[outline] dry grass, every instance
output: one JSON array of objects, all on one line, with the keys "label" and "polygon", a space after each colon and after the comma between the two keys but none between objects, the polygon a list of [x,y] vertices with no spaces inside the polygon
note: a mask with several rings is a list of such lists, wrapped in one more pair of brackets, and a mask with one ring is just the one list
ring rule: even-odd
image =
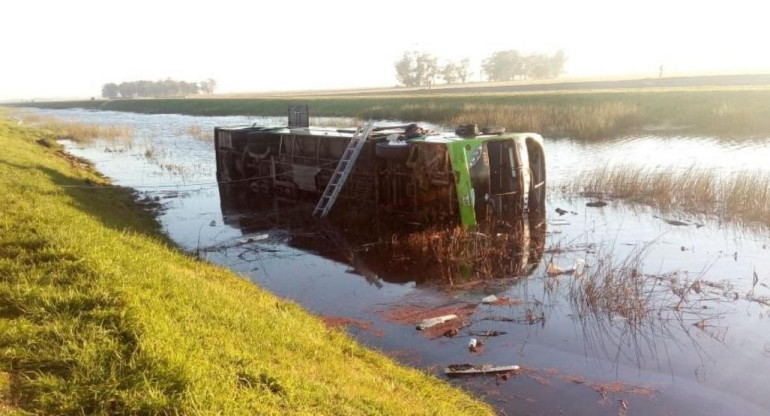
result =
[{"label": "dry grass", "polygon": [[108,125],[84,122],[75,120],[65,120],[57,117],[47,116],[26,112],[21,112],[18,116],[24,123],[53,132],[56,132],[60,137],[83,143],[92,143],[100,140],[112,143],[125,144],[129,144],[134,136],[134,132],[133,127],[125,125]]},{"label": "dry grass", "polygon": [[652,205],[663,210],[682,210],[689,213],[714,215],[721,220],[757,225],[770,225],[770,173],[758,171],[740,171],[732,173],[721,173],[703,168],[693,167],[683,170],[666,169],[660,170],[649,168],[618,166],[610,168],[606,167],[581,173],[567,188],[572,192],[585,196],[596,197],[621,198]]},{"label": "dry grass", "polygon": [[190,173],[191,169],[185,165],[174,163],[160,163],[160,167],[165,171],[173,175],[185,176]]},{"label": "dry grass", "polygon": [[192,125],[187,128],[186,134],[198,140],[210,142],[214,141],[213,129],[205,129],[198,125]]},{"label": "dry grass", "polygon": [[605,317],[612,320],[618,317],[624,319],[633,327],[639,327],[660,308],[654,301],[660,299],[653,296],[658,280],[654,277],[642,273],[642,262],[644,250],[631,254],[620,262],[615,261],[612,255],[603,255],[597,256],[596,264],[592,264],[587,273],[574,279],[570,287],[570,300],[578,316],[582,318],[590,316],[601,318]]},{"label": "dry grass", "polygon": [[510,131],[532,131],[547,135],[562,135],[569,134],[579,138],[599,136],[609,131],[620,131],[635,124],[639,116],[638,106],[634,103],[618,102],[603,102],[594,104],[557,106],[541,104],[514,104],[510,105],[466,104],[459,114],[445,118],[442,123],[448,125],[458,125],[462,123],[473,122],[483,126],[497,125],[506,127]]},{"label": "dry grass", "polygon": [[[569,299],[576,316],[582,320],[590,320],[609,323],[622,322],[623,326],[637,330],[644,327],[658,329],[667,321],[683,322],[687,321],[697,326],[719,315],[707,315],[707,311],[723,302],[733,302],[742,298],[729,282],[716,282],[703,279],[708,267],[692,278],[688,272],[675,272],[653,274],[644,272],[644,257],[653,243],[633,251],[621,258],[610,248],[597,254],[591,258],[585,272],[574,276],[570,282],[569,291]],[[751,300],[751,295],[747,294],[742,299]],[[707,303],[711,306],[707,309],[702,306]]]}]

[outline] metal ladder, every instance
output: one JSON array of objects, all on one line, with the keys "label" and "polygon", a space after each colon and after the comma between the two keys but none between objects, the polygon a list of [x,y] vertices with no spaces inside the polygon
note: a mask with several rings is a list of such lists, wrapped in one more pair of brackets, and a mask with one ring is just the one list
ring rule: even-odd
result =
[{"label": "metal ladder", "polygon": [[359,127],[352,137],[326,187],[314,210],[313,215],[323,217],[328,215],[335,203],[338,196],[354,166],[358,157],[373,129],[374,121],[370,119],[363,127]]}]

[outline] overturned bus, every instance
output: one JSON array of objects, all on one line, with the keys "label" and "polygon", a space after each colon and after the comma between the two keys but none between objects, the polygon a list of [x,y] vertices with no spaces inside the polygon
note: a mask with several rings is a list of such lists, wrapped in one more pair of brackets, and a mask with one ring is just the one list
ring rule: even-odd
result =
[{"label": "overturned bus", "polygon": [[[293,125],[276,127],[253,126],[219,127],[214,130],[218,182],[246,184],[252,192],[298,201],[303,200],[320,203],[332,187],[340,187],[330,202],[335,205],[334,214],[342,216],[365,215],[425,225],[458,223],[472,229],[481,223],[509,218],[535,212],[544,213],[546,172],[542,137],[533,133],[507,133],[498,128],[479,129],[474,125],[462,125],[454,132],[438,132],[425,130],[415,124],[394,126],[368,126],[364,128],[323,128]],[[358,141],[354,150],[352,143]]]}]

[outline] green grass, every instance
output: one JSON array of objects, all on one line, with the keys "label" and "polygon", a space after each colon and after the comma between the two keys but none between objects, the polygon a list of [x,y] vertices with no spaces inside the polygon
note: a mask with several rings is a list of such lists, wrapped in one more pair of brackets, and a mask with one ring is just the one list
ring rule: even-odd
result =
[{"label": "green grass", "polygon": [[173,113],[197,115],[248,115],[281,116],[286,114],[288,105],[294,103],[308,103],[313,116],[344,116],[362,118],[417,120],[455,125],[464,122],[474,122],[481,125],[497,125],[506,127],[511,131],[535,131],[551,137],[570,136],[585,139],[597,139],[623,132],[634,132],[645,126],[684,127],[686,132],[712,134],[721,136],[762,135],[770,134],[770,89],[723,89],[673,90],[641,90],[598,92],[593,91],[516,94],[483,94],[379,96],[327,97],[186,99],[154,99],[38,103],[31,105],[48,108],[68,108],[77,107],[145,113]]},{"label": "green grass", "polygon": [[0,356],[0,413],[37,414],[372,414],[492,414],[490,407],[441,381],[418,370],[405,368],[376,352],[364,348],[343,333],[328,328],[297,305],[274,296],[226,270],[194,259],[175,248],[159,231],[156,221],[134,203],[132,195],[124,189],[91,187],[106,182],[80,162],[63,155],[50,136],[39,142],[42,132],[1,119],[0,124],[0,200]]}]

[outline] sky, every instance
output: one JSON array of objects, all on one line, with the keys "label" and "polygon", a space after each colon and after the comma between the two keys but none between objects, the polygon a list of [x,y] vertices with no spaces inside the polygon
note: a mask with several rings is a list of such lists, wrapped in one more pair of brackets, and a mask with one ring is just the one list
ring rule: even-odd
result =
[{"label": "sky", "polygon": [[405,50],[424,50],[444,59],[470,58],[477,80],[481,61],[496,50],[515,49],[520,51],[552,53],[563,48],[568,58],[565,77],[656,76],[662,64],[666,73],[770,72],[770,24],[770,5],[762,1],[617,0],[465,1],[302,1],[171,1],[155,0],[69,1],[5,0],[0,5],[0,100],[90,97],[100,95],[102,84],[143,79],[217,80],[220,93],[386,86],[396,85],[394,63]]}]

